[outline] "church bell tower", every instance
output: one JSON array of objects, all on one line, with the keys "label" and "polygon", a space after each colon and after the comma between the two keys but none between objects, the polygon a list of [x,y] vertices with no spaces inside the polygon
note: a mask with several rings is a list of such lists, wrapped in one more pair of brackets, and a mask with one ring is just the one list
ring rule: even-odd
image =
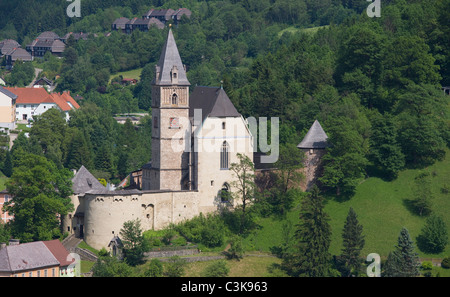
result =
[{"label": "church bell tower", "polygon": [[176,43],[171,29],[170,29],[158,63],[155,70],[155,78],[152,84],[152,120],[153,124],[152,135],[152,159],[150,173],[150,190],[189,190],[189,153],[186,149],[186,143],[190,138],[189,103],[189,88],[190,84],[187,78],[185,67],[182,63]]}]

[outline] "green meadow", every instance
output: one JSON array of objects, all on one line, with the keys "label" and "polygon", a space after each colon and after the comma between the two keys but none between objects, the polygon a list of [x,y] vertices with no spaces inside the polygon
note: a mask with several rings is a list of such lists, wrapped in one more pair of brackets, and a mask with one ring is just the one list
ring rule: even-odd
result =
[{"label": "green meadow", "polygon": [[[325,211],[329,214],[332,231],[332,240],[329,252],[334,255],[339,255],[342,248],[342,231],[349,208],[353,207],[358,216],[359,222],[363,225],[366,244],[360,256],[364,257],[371,253],[378,253],[383,259],[394,249],[400,231],[403,226],[408,229],[414,242],[424,226],[426,218],[414,214],[408,207],[407,200],[411,199],[414,179],[420,171],[427,171],[432,175],[433,207],[433,212],[442,216],[446,223],[450,235],[450,193],[442,192],[443,186],[450,186],[450,168],[449,151],[446,159],[424,169],[405,170],[401,172],[396,180],[388,182],[376,177],[370,177],[363,181],[357,188],[356,194],[348,200],[338,196],[327,196]],[[283,220],[271,218],[258,219],[259,228],[245,239],[246,249],[269,252],[271,247],[280,244],[282,240],[282,230]],[[292,222],[294,229],[299,220],[298,216],[301,202],[297,201],[296,206],[287,214],[286,219]],[[449,244],[445,251],[439,254],[426,254],[416,248],[421,258],[442,258],[450,255]]]}]

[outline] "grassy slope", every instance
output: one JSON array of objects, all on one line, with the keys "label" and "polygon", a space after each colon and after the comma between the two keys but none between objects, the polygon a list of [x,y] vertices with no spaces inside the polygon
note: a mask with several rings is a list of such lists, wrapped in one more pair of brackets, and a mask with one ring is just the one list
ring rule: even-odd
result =
[{"label": "grassy slope", "polygon": [[110,81],[114,78],[119,76],[122,75],[124,79],[125,78],[131,78],[140,80],[140,76],[142,71],[142,68],[137,68],[139,69],[135,69],[127,71],[117,73],[110,76]]},{"label": "grassy slope", "polygon": [[[342,231],[349,208],[353,207],[357,214],[360,222],[364,228],[366,244],[361,256],[365,256],[371,253],[377,253],[384,257],[395,247],[400,229],[405,226],[415,242],[425,222],[425,218],[412,214],[406,206],[404,200],[411,198],[412,190],[411,190],[414,178],[420,170],[404,170],[395,181],[387,182],[377,178],[369,178],[359,185],[355,196],[346,201],[340,201],[334,197],[328,197],[325,211],[332,217],[330,222],[333,234],[330,250],[331,254],[339,254],[342,247]],[[424,170],[435,174],[432,180],[434,199],[433,210],[444,218],[450,233],[450,194],[442,194],[441,189],[444,184],[449,182],[450,170],[450,160],[449,151],[446,160],[439,162]],[[278,245],[282,241],[281,232],[282,221],[269,218],[258,221],[262,228],[246,238],[245,242],[247,249],[269,251],[272,246]],[[421,258],[440,258],[450,255],[450,245],[442,254],[425,254],[417,249]],[[298,223],[298,215],[299,207],[298,205],[286,216],[294,224]]]}]

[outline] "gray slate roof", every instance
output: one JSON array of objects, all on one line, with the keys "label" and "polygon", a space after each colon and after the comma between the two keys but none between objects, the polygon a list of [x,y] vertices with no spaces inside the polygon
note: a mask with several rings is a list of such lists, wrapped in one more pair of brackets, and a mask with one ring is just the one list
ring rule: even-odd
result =
[{"label": "gray slate roof", "polygon": [[42,33],[35,39],[46,40],[54,40],[59,39],[59,36],[55,33],[51,31],[46,31]]},{"label": "gray slate roof", "polygon": [[13,99],[17,99],[18,96],[17,95],[13,93],[1,86],[0,87],[0,92],[4,94]]},{"label": "gray slate roof", "polygon": [[236,109],[224,90],[222,88],[214,87],[196,87],[190,97],[190,106],[189,115],[191,118],[194,117],[194,109],[202,109],[202,120],[209,116],[210,117],[241,117],[241,115]]},{"label": "gray slate roof", "polygon": [[16,245],[10,245],[0,250],[0,271],[11,272],[11,273],[43,267],[54,266],[59,266],[59,262],[42,241],[38,241]]},{"label": "gray slate roof", "polygon": [[76,174],[72,180],[73,184],[72,188],[74,192],[74,194],[83,194],[90,191],[94,190],[98,191],[102,191],[106,189],[84,166],[81,166],[81,167]]},{"label": "gray slate roof", "polygon": [[178,85],[189,86],[190,82],[188,81],[187,76],[176,44],[171,28],[169,31],[168,37],[162,51],[157,67],[159,67],[159,76],[154,79],[154,84],[159,85],[172,85],[171,72],[174,66],[176,66],[178,71]]},{"label": "gray slate roof", "polygon": [[19,48],[20,46],[20,45],[17,41],[10,39],[5,39],[0,42],[0,53],[1,55],[5,55],[9,52],[15,48]]},{"label": "gray slate roof", "polygon": [[304,138],[301,142],[297,147],[303,149],[324,149],[328,147],[328,143],[327,141],[328,137],[324,131],[320,124],[316,119],[315,121],[309,130]]},{"label": "gray slate roof", "polygon": [[32,55],[24,49],[20,48],[15,48],[17,49],[14,49],[5,55],[7,56],[11,56],[11,60],[14,61],[20,60],[25,61],[32,61]]}]

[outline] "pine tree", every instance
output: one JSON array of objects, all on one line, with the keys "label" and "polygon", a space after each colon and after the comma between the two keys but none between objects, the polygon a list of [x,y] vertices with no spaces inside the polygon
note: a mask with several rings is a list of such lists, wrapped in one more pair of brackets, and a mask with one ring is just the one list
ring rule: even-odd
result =
[{"label": "pine tree", "polygon": [[437,215],[433,215],[427,219],[425,224],[421,231],[421,233],[417,239],[419,248],[424,251],[430,253],[439,253],[445,250],[445,248],[448,242],[448,236],[447,227],[442,217]]},{"label": "pine tree", "polygon": [[331,228],[328,222],[329,218],[328,214],[324,212],[324,199],[320,195],[318,187],[315,185],[311,192],[302,202],[300,214],[300,223],[294,237],[297,241],[295,251],[285,257],[283,261],[282,267],[289,275],[296,276],[324,277],[330,275],[330,262],[331,256],[328,251],[331,240]]},{"label": "pine tree", "polygon": [[360,253],[365,244],[364,235],[362,236],[363,226],[359,224],[355,211],[350,207],[349,211],[344,227],[342,236],[343,238],[343,248],[341,257],[344,262],[346,269],[345,273],[347,277],[353,274],[358,274],[361,264]]},{"label": "pine tree", "polygon": [[10,151],[7,151],[6,154],[3,168],[3,172],[7,177],[11,177],[13,169],[12,159]]},{"label": "pine tree", "polygon": [[420,264],[418,255],[415,251],[415,247],[407,229],[403,227],[399,235],[398,239],[398,243],[395,250],[390,254],[386,262],[384,272],[384,276],[389,277],[415,277],[420,274],[419,270]]}]

